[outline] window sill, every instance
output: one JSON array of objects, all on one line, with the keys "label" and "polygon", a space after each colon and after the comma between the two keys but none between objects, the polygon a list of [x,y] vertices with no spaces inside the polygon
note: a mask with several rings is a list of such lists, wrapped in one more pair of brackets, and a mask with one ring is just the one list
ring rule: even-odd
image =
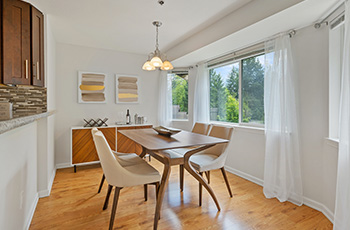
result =
[{"label": "window sill", "polygon": [[210,124],[214,124],[227,126],[234,127],[236,129],[243,130],[241,131],[257,134],[264,135],[265,133],[265,128],[263,127],[244,125],[235,123],[221,122],[216,122],[211,121]]},{"label": "window sill", "polygon": [[187,122],[190,120],[186,119],[173,119],[170,121],[175,122]]},{"label": "window sill", "polygon": [[332,147],[337,148],[339,147],[339,139],[329,138],[325,138],[326,144]]}]

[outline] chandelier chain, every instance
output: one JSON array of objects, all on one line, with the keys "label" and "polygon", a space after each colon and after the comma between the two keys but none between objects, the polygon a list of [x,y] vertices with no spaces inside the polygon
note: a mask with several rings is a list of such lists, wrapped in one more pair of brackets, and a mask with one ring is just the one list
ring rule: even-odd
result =
[{"label": "chandelier chain", "polygon": [[156,50],[160,49],[159,48],[158,35],[158,30],[159,26],[156,26]]}]

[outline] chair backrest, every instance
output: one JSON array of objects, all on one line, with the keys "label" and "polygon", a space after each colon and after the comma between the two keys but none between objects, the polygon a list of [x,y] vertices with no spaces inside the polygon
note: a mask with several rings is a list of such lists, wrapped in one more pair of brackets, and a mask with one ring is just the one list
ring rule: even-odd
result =
[{"label": "chair backrest", "polygon": [[97,130],[94,134],[92,130],[93,136],[93,138],[95,145],[100,161],[101,165],[107,181],[109,184],[120,187],[124,187],[127,183],[128,177],[128,171],[123,168],[120,164],[116,157],[113,153],[102,132]]},{"label": "chair backrest", "polygon": [[100,131],[95,127],[94,126],[91,130],[92,135],[93,135],[97,132]]},{"label": "chair backrest", "polygon": [[193,133],[201,134],[206,135],[208,134],[210,126],[210,124],[196,122],[193,127],[192,130]]},{"label": "chair backrest", "polygon": [[204,151],[211,154],[219,155],[218,156],[224,153],[227,147],[230,142],[234,128],[232,127],[227,127],[215,125],[212,125],[208,135],[209,136],[225,139],[230,141],[228,143],[218,144]]}]

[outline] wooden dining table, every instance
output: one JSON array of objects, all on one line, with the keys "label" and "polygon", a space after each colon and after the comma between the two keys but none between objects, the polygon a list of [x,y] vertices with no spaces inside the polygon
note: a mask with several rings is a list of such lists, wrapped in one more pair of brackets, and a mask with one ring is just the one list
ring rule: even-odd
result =
[{"label": "wooden dining table", "polygon": [[[212,189],[199,173],[190,165],[190,157],[194,154],[209,148],[217,144],[226,143],[229,141],[227,140],[194,133],[186,131],[182,131],[170,137],[169,136],[159,135],[154,129],[138,129],[136,130],[120,130],[119,132],[130,139],[142,146],[142,152],[139,157],[143,157],[147,154],[149,154],[156,159],[164,164],[164,168],[159,189],[158,191],[157,202],[154,220],[154,229],[157,229],[160,212],[164,195],[165,189],[168,183],[169,177],[171,170],[171,166],[176,165],[183,165],[186,170],[196,179],[201,183],[211,196],[217,207],[218,211],[220,211],[220,206],[216,197]],[[163,151],[166,150],[176,149],[177,148],[189,148],[189,151],[183,155],[176,154],[176,156],[172,155],[170,151]]]}]

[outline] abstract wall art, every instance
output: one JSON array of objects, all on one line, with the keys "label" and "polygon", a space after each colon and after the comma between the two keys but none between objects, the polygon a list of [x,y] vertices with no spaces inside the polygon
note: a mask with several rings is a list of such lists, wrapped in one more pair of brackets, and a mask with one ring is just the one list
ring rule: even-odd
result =
[{"label": "abstract wall art", "polygon": [[102,73],[96,73],[79,71],[78,78],[78,102],[81,103],[106,103],[105,92],[105,81],[106,75]]},{"label": "abstract wall art", "polygon": [[116,103],[138,103],[139,101],[139,93],[138,89],[139,85],[139,80],[137,76],[121,75],[117,74],[116,77]]}]

